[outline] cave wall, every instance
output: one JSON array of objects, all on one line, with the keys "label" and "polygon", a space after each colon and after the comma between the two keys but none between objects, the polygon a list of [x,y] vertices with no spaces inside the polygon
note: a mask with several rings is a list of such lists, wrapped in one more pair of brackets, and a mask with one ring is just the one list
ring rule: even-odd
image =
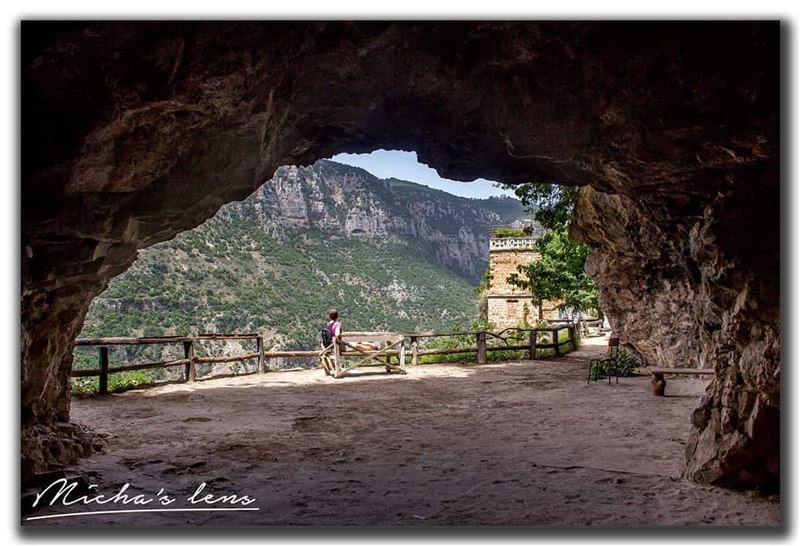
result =
[{"label": "cave wall", "polygon": [[779,280],[780,259],[777,243],[780,238],[778,173],[748,170],[725,178],[715,197],[705,202],[701,215],[657,219],[644,199],[637,201],[625,196],[598,192],[589,187],[581,189],[571,236],[590,245],[586,270],[599,285],[601,303],[615,331],[640,354],[646,364],[661,367],[690,367],[713,368],[716,373],[700,404],[691,417],[693,429],[687,444],[683,476],[703,482],[741,487],[777,489],[780,477],[780,361]]},{"label": "cave wall", "polygon": [[22,29],[22,477],[86,454],[86,442],[69,425],[68,374],[74,340],[92,298],[135,260],[137,251],[204,222],[224,203],[245,198],[284,164],[306,165],[339,152],[364,152],[379,148],[414,150],[443,176],[461,181],[482,177],[512,183],[539,180],[584,187],[573,232],[592,247],[588,268],[600,285],[610,319],[652,364],[713,366],[717,376],[693,418],[694,431],[689,441],[686,475],[699,480],[749,486],[773,483],[777,476],[777,428],[779,393],[778,252],[778,121],[779,25],[771,22],[680,23],[460,22],[371,23],[25,22]]}]

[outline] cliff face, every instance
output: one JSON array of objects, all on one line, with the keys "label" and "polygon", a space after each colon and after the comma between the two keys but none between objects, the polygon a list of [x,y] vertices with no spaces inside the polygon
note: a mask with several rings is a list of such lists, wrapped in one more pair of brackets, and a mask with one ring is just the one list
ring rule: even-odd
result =
[{"label": "cliff face", "polygon": [[520,202],[510,198],[467,199],[401,180],[382,180],[361,169],[328,161],[320,161],[309,167],[284,166],[277,169],[272,179],[258,189],[255,196],[238,205],[225,207],[221,214],[251,217],[267,232],[279,238],[286,228],[314,229],[325,232],[325,236],[359,236],[369,239],[397,236],[411,241],[436,262],[475,284],[479,281],[488,264],[489,227],[525,217]]},{"label": "cliff face", "polygon": [[[680,23],[497,22],[429,23],[107,23],[58,25],[37,23],[23,25],[22,70],[22,405],[24,474],[47,466],[48,442],[75,443],[55,424],[69,419],[68,377],[73,343],[92,298],[134,261],[137,251],[202,223],[225,203],[247,197],[282,165],[307,165],[340,152],[364,152],[379,148],[417,151],[419,159],[452,180],[470,180],[479,177],[511,183],[539,180],[591,187],[578,210],[575,234],[592,245],[591,267],[615,324],[651,361],[712,365],[716,376],[694,417],[685,474],[699,480],[745,486],[778,485],[779,284],[779,24],[766,22]],[[378,229],[379,222],[356,217],[348,224],[354,229]],[[290,210],[299,222],[320,204]],[[77,453],[64,448],[54,458],[65,462]]]}]

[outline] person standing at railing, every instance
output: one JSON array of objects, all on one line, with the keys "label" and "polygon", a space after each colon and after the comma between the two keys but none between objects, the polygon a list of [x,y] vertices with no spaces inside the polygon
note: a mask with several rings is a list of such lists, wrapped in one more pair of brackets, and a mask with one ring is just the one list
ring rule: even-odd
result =
[{"label": "person standing at railing", "polygon": [[320,353],[321,364],[327,375],[335,375],[337,366],[336,361],[334,360],[332,351],[334,344],[339,342],[342,328],[341,321],[338,320],[338,311],[334,308],[328,309],[328,320],[321,332],[322,351]]}]

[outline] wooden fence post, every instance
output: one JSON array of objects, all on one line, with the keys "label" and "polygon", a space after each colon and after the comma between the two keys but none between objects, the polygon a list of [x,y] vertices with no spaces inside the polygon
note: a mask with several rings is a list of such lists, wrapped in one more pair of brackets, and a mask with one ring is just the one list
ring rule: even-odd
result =
[{"label": "wooden fence post", "polygon": [[260,334],[257,338],[257,350],[259,355],[257,363],[257,373],[264,373],[264,347],[263,338]]},{"label": "wooden fence post", "polygon": [[555,328],[551,330],[553,339],[555,354],[556,356],[560,356],[559,333],[559,328]]},{"label": "wooden fence post", "polygon": [[190,362],[186,364],[186,381],[191,383],[195,381],[196,377],[195,358],[195,354],[193,340],[189,341],[183,341],[185,359],[186,357]]},{"label": "wooden fence post", "polygon": [[418,363],[418,345],[416,336],[410,336],[411,344],[411,351],[412,355],[411,360],[411,365],[415,367]]},{"label": "wooden fence post", "polygon": [[571,343],[572,348],[573,352],[577,350],[576,339],[576,326],[573,324],[568,327],[569,338]]},{"label": "wooden fence post", "polygon": [[477,360],[478,364],[487,364],[486,338],[486,332],[481,331],[476,334],[477,346]]},{"label": "wooden fence post", "polygon": [[536,355],[537,333],[534,329],[529,332],[529,358],[535,361]]},{"label": "wooden fence post", "polygon": [[99,350],[100,369],[99,384],[99,393],[102,395],[107,395],[108,393],[109,360],[109,351],[108,347],[100,347]]},{"label": "wooden fence post", "polygon": [[334,342],[333,340],[334,348],[334,377],[338,378],[341,371],[341,361],[340,346],[340,342],[339,338],[334,337]]}]

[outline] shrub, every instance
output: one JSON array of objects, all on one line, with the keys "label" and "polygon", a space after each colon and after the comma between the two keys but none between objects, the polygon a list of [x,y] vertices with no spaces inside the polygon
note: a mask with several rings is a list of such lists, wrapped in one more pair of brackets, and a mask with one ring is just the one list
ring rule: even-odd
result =
[{"label": "shrub", "polygon": [[[144,370],[135,370],[137,371],[120,372],[109,374],[109,392],[120,392],[138,387],[152,384],[156,379],[150,371]],[[99,377],[77,377],[71,379],[72,393],[78,395],[96,394],[99,390]]]},{"label": "shrub", "polygon": [[527,236],[524,230],[519,228],[503,227],[499,227],[494,230],[494,238],[504,238],[523,237]]},{"label": "shrub", "polygon": [[638,357],[633,353],[625,349],[621,349],[613,356],[608,352],[603,353],[600,359],[590,362],[586,367],[597,366],[598,377],[606,377],[610,376],[625,377],[632,376],[640,364]]},{"label": "shrub", "polygon": [[126,390],[153,383],[154,379],[153,375],[144,370],[137,370],[135,371],[114,373],[109,376],[109,392],[120,392]]},{"label": "shrub", "polygon": [[501,351],[491,351],[487,353],[487,361],[491,362],[502,361],[515,360],[519,360],[525,357],[526,352],[521,350],[503,350]]},{"label": "shrub", "polygon": [[73,395],[82,395],[94,393],[98,392],[98,378],[94,377],[73,377],[71,380],[71,387]]}]

